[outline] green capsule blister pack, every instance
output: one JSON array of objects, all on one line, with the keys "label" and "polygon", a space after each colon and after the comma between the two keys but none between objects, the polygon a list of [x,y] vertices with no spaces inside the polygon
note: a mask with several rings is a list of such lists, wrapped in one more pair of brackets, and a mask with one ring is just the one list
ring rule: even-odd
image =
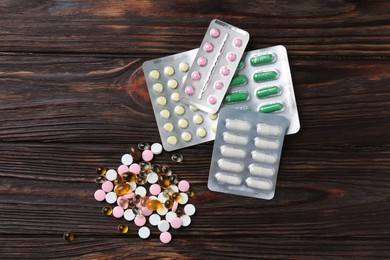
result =
[{"label": "green capsule blister pack", "polygon": [[265,113],[271,113],[283,116],[288,119],[290,124],[286,134],[293,134],[299,131],[300,125],[298,113],[293,86],[286,47],[279,45],[271,47],[247,52],[245,52],[232,80],[221,107],[229,107]]}]

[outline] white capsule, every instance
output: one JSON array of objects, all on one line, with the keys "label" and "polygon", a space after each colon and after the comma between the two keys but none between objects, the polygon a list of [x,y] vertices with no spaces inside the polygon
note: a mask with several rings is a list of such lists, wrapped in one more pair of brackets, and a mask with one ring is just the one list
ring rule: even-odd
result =
[{"label": "white capsule", "polygon": [[272,164],[276,162],[276,157],[274,155],[268,154],[262,152],[256,151],[252,151],[251,156],[252,154],[252,159],[259,162],[263,162],[265,163]]},{"label": "white capsule", "polygon": [[279,147],[279,143],[276,141],[267,140],[257,137],[254,139],[254,143],[257,148],[266,149],[278,149]]},{"label": "white capsule", "polygon": [[225,159],[219,159],[217,163],[218,163],[218,167],[223,170],[235,172],[242,172],[244,168],[244,166],[240,163],[233,162]]},{"label": "white capsule", "polygon": [[241,179],[240,177],[223,173],[219,172],[215,174],[215,178],[220,182],[229,184],[234,185],[240,185],[242,180]]},{"label": "white capsule", "polygon": [[271,125],[263,123],[259,123],[261,124],[257,124],[257,133],[261,135],[270,136],[279,136],[281,133],[282,132],[280,127],[279,126]]},{"label": "white capsule", "polygon": [[248,138],[244,136],[236,135],[228,132],[224,132],[226,133],[223,133],[223,139],[226,143],[230,144],[245,145],[248,143]]},{"label": "white capsule", "polygon": [[226,119],[225,121],[225,125],[228,130],[232,130],[239,131],[247,132],[249,131],[251,126],[250,122],[242,120],[236,119]]},{"label": "white capsule", "polygon": [[273,186],[271,182],[269,181],[255,179],[251,177],[250,177],[246,179],[246,183],[249,187],[258,189],[267,190],[271,190]]},{"label": "white capsule", "polygon": [[245,158],[246,154],[245,150],[241,149],[234,148],[224,145],[220,148],[222,156],[230,157],[241,158]]},{"label": "white capsule", "polygon": [[251,174],[257,176],[266,177],[270,177],[274,176],[275,172],[276,171],[272,168],[267,167],[263,167],[259,165],[255,164],[250,164],[248,167]]}]

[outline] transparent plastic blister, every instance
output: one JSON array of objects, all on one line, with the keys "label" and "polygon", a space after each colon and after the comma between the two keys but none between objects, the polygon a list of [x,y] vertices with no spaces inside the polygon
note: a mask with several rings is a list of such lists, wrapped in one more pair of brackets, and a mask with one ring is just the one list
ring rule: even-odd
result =
[{"label": "transparent plastic blister", "polygon": [[182,96],[183,102],[196,107],[208,113],[216,113],[219,109],[230,82],[239,63],[249,39],[249,34],[245,31],[219,20],[213,19],[210,24],[196,56],[193,62],[181,92]]},{"label": "transparent plastic blister", "polygon": [[223,102],[222,107],[230,107],[266,113],[270,113],[284,116],[291,122],[286,134],[293,134],[299,131],[300,125],[298,113],[290,70],[286,48],[280,45],[267,48],[245,52],[228,89]]},{"label": "transparent plastic blister", "polygon": [[193,61],[198,49],[194,49],[189,51],[166,57],[148,61],[143,64],[143,68],[146,82],[162,143],[166,151],[171,151],[214,140],[215,136],[215,129],[217,122],[217,114],[208,114],[194,107],[189,106],[181,102],[181,94],[180,89]]},{"label": "transparent plastic blister", "polygon": [[208,188],[213,191],[263,199],[272,199],[274,195],[282,149],[284,138],[289,122],[285,117],[273,114],[267,114],[224,107],[220,110],[209,175],[208,184]]}]

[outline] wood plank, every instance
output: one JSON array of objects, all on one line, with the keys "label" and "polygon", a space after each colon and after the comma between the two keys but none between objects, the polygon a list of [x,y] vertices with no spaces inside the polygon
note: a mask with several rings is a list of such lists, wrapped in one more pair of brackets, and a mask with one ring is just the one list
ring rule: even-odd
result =
[{"label": "wood plank", "polygon": [[389,13],[389,1],[365,1],[361,2],[334,0],[324,3],[314,0],[291,4],[287,1],[264,1],[260,4],[253,2],[242,4],[238,1],[232,0],[221,3],[212,1],[187,1],[185,5],[172,1],[165,2],[155,1],[77,1],[67,0],[51,2],[5,1],[0,2],[0,51],[7,52],[74,53],[116,53],[121,54],[136,53],[147,55],[152,53],[161,54],[170,54],[198,47],[210,20],[217,17],[249,31],[251,39],[248,49],[256,49],[281,44],[286,45],[294,55],[309,55],[332,56],[340,55],[353,56],[382,56],[390,54]]}]

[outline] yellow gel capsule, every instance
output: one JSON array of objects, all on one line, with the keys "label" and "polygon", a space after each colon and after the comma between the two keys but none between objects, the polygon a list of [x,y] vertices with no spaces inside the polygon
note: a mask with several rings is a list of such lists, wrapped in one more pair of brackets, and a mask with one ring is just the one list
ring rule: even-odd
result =
[{"label": "yellow gel capsule", "polygon": [[115,194],[121,196],[119,195],[124,195],[132,190],[131,189],[131,188],[129,184],[125,183],[119,183],[121,184],[117,184],[114,189]]},{"label": "yellow gel capsule", "polygon": [[127,233],[129,229],[127,225],[125,224],[119,224],[117,228],[120,233],[125,234]]},{"label": "yellow gel capsule", "polygon": [[148,200],[147,204],[146,202],[146,207],[151,210],[157,210],[161,208],[162,207],[162,203],[158,200]]}]

